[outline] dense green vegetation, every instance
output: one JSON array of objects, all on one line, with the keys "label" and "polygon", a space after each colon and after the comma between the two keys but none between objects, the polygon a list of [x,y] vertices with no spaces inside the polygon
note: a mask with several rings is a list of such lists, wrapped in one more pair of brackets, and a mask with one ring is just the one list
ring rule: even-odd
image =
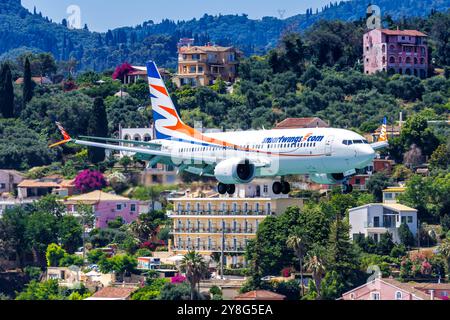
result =
[{"label": "dense green vegetation", "polygon": [[[224,45],[235,45],[247,54],[263,54],[275,47],[281,34],[294,31],[304,31],[318,21],[328,20],[356,21],[366,16],[366,9],[370,1],[362,0],[331,2],[316,12],[311,9],[307,13],[295,15],[284,20],[272,17],[265,17],[260,20],[249,19],[247,15],[225,15],[213,16],[205,14],[202,18],[176,22],[167,19],[158,24],[149,20],[135,27],[120,28],[103,33],[91,32],[87,28],[79,30],[71,30],[67,28],[67,21],[55,23],[37,11],[32,13],[20,6],[20,0],[1,0],[0,5],[0,29],[9,31],[0,34],[0,58],[14,58],[27,51],[38,52],[50,52],[60,61],[67,61],[60,66],[68,73],[76,59],[79,69],[105,70],[125,61],[141,65],[150,58],[165,66],[176,67],[176,43],[180,37],[192,37],[196,39],[196,44],[203,45],[209,41]],[[419,2],[411,0],[403,1],[378,0],[377,4],[385,15],[396,19],[414,16],[424,17],[433,10],[442,11],[449,8],[449,1],[428,0]],[[436,32],[446,32],[441,29]]]}]

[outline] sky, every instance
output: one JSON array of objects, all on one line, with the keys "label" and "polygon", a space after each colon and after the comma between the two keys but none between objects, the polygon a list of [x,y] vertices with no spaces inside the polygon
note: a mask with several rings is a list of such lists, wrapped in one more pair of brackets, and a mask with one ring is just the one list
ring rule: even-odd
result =
[{"label": "sky", "polygon": [[69,5],[76,5],[80,8],[82,25],[87,23],[91,31],[104,31],[123,26],[134,26],[148,20],[158,22],[166,18],[173,20],[189,20],[193,18],[199,18],[206,13],[214,15],[220,14],[246,14],[253,19],[259,19],[265,16],[272,16],[286,18],[301,13],[305,13],[307,8],[320,8],[331,0],[165,0],[161,1],[149,0],[59,0],[22,0],[22,5],[32,11],[34,6],[46,16],[59,23],[70,15],[66,12]]}]

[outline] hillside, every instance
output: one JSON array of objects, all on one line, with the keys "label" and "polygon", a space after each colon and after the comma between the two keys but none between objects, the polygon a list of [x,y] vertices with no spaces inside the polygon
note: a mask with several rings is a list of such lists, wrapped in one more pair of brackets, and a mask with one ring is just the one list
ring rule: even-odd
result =
[{"label": "hillside", "polygon": [[[111,30],[105,33],[98,33],[87,30],[70,30],[61,24],[53,22],[39,13],[31,13],[20,5],[20,0],[0,0],[0,30],[7,31],[0,33],[0,60],[14,58],[26,51],[41,52],[51,52],[57,60],[68,60],[72,57],[79,62],[78,69],[104,70],[125,61],[141,64],[150,57],[167,67],[174,67],[176,62],[176,41],[183,36],[195,37],[198,45],[210,41],[225,45],[235,45],[247,54],[262,54],[277,45],[281,35],[287,31],[303,31],[319,20],[335,20],[353,21],[365,16],[366,6],[371,1],[363,0],[343,1],[325,6],[321,11],[313,12],[308,9],[308,14],[301,14],[282,20],[272,17],[266,17],[260,20],[253,20],[244,15],[223,15],[215,16],[205,15],[201,18],[177,22],[166,20],[156,24],[150,20],[134,28],[128,27]],[[390,15],[394,18],[428,15],[432,10],[443,11],[450,8],[450,0],[426,0],[422,1],[406,0],[380,0],[376,3],[381,7],[382,13]]]}]

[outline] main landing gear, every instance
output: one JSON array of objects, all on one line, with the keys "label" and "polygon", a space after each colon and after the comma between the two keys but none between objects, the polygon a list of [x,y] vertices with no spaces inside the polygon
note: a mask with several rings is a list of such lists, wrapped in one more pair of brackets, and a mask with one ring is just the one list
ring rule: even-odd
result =
[{"label": "main landing gear", "polygon": [[236,186],[234,185],[228,185],[221,183],[219,183],[218,186],[218,190],[219,194],[223,195],[228,193],[229,195],[233,195],[236,191]]},{"label": "main landing gear", "polygon": [[272,189],[273,193],[277,195],[281,194],[285,194],[286,195],[290,193],[291,189],[290,183],[283,181],[280,182],[274,182]]}]

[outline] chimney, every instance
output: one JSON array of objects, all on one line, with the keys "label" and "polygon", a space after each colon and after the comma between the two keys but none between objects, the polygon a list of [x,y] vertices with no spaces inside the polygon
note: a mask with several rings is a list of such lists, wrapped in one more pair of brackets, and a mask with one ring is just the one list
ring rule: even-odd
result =
[{"label": "chimney", "polygon": [[430,291],[430,300],[434,300],[435,298],[435,290],[433,289],[431,290]]}]

